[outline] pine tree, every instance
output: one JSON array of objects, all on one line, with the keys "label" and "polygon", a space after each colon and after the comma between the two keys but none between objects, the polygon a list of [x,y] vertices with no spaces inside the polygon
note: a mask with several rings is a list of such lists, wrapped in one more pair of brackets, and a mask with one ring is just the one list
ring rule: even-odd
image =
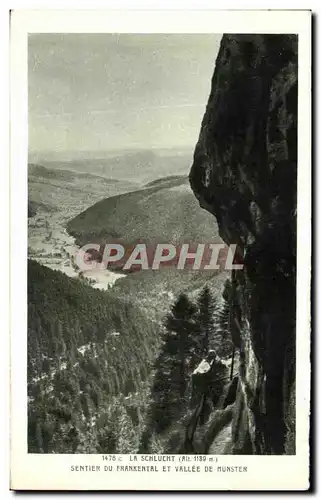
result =
[{"label": "pine tree", "polygon": [[42,355],[40,347],[38,338],[36,338],[35,341],[35,363],[37,376],[40,376],[42,373]]},{"label": "pine tree", "polygon": [[52,333],[52,355],[55,363],[58,369],[60,369],[61,361],[62,349],[62,345],[64,341],[64,336],[63,327],[61,322],[58,318],[54,324],[53,322]]},{"label": "pine tree", "polygon": [[197,309],[189,300],[185,294],[181,294],[172,308],[171,313],[167,316],[166,323],[167,333],[165,337],[164,353],[168,353],[172,358],[172,379],[173,383],[178,385],[179,398],[183,398],[185,394],[187,382],[187,374],[188,366],[195,364],[195,359],[198,354],[198,340],[196,336],[197,330],[194,316],[195,316]]},{"label": "pine tree", "polygon": [[125,407],[121,406],[119,409],[120,414],[119,415],[117,423],[117,438],[116,453],[125,454],[133,453],[137,453],[138,449],[139,439],[138,433],[135,429],[132,421],[127,412]]},{"label": "pine tree", "polygon": [[199,320],[201,336],[201,346],[200,346],[202,353],[203,357],[207,356],[209,349],[209,341],[212,335],[213,331],[213,314],[215,310],[216,306],[216,302],[213,298],[209,289],[206,285],[202,291],[198,299],[199,313]]},{"label": "pine tree", "polygon": [[43,443],[42,430],[42,426],[40,422],[38,421],[36,424],[36,437],[35,435],[37,451],[39,453],[43,453]]},{"label": "pine tree", "polygon": [[141,445],[143,449],[147,449],[149,440],[153,430],[157,433],[163,432],[172,422],[176,418],[180,415],[182,409],[186,404],[189,376],[199,359],[197,336],[197,324],[196,319],[197,309],[190,301],[185,294],[181,294],[178,298],[165,320],[166,332],[163,339],[163,345],[160,354],[155,363],[155,374],[153,384],[151,391],[152,403],[149,410],[149,416],[146,429],[143,434]]}]

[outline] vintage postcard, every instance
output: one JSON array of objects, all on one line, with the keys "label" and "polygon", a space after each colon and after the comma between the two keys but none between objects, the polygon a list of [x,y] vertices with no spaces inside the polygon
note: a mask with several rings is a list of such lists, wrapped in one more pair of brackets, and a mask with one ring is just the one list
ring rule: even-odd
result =
[{"label": "vintage postcard", "polygon": [[311,15],[310,11],[31,11],[12,11],[11,22],[11,488],[15,490],[259,490],[307,490],[309,486],[311,191]]}]

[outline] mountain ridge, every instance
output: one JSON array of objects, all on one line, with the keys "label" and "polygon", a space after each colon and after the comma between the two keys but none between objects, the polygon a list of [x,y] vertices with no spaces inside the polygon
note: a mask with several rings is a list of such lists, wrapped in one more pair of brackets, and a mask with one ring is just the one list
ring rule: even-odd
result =
[{"label": "mountain ridge", "polygon": [[[103,243],[113,238],[119,242],[132,243],[140,241],[147,244],[164,242],[176,244],[183,243],[198,243],[219,242],[215,221],[204,211],[198,205],[189,186],[187,176],[166,177],[156,180],[141,189],[107,198],[96,203],[68,222],[67,231],[75,237],[79,246],[89,243],[98,242]],[[211,239],[207,236],[211,227]]]}]

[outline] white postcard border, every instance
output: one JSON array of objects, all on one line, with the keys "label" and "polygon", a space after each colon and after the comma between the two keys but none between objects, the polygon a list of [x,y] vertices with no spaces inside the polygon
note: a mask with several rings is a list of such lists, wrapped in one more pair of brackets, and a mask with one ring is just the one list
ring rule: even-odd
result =
[{"label": "white postcard border", "polygon": [[[21,11],[13,11],[11,18],[11,94],[10,103],[11,215],[11,283],[10,300],[11,322],[11,489],[135,490],[295,490],[308,488],[309,450],[310,353],[311,194],[311,13],[307,11],[85,11]],[[299,96],[298,119],[298,224],[297,321],[297,382],[296,393],[297,417],[296,456],[217,456],[220,465],[239,465],[248,467],[247,473],[181,473],[160,471],[156,473],[118,472],[70,472],[71,465],[100,465],[101,469],[110,464],[100,455],[36,455],[27,453],[27,278],[27,166],[28,162],[27,41],[28,33],[106,33],[110,32],[131,33],[293,33],[299,34]],[[134,464],[128,455],[121,455],[121,464]]]}]

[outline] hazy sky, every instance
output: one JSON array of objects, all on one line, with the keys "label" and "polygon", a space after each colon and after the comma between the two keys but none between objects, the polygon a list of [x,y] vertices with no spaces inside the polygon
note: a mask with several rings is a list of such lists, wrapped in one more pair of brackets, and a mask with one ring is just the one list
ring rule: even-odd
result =
[{"label": "hazy sky", "polygon": [[210,84],[221,35],[172,35],[96,34],[29,34],[29,148],[31,152],[50,151],[62,152],[108,150],[126,148],[139,148],[187,146],[194,146],[199,134],[200,126],[210,89]]}]

